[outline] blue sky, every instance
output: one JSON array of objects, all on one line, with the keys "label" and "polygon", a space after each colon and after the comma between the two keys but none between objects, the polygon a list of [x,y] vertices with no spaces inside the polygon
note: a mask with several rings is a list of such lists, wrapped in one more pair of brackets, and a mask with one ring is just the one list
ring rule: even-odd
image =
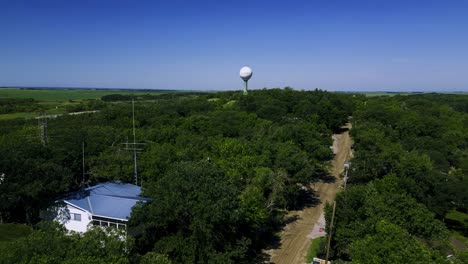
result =
[{"label": "blue sky", "polygon": [[39,0],[0,0],[0,86],[106,87],[127,88],[216,90],[242,89],[242,81],[238,76],[241,66],[250,65],[255,73],[249,83],[250,88],[292,87],[296,89],[316,89],[351,91],[468,91],[468,0],[433,1],[331,0],[285,1],[183,1],[177,0],[161,1]]}]

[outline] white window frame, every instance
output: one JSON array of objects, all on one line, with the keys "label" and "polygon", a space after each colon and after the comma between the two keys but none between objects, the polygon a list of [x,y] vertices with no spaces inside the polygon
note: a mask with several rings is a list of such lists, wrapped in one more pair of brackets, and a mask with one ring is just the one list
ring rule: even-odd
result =
[{"label": "white window frame", "polygon": [[77,221],[81,222],[81,214],[76,213],[72,213],[71,216],[71,220]]}]

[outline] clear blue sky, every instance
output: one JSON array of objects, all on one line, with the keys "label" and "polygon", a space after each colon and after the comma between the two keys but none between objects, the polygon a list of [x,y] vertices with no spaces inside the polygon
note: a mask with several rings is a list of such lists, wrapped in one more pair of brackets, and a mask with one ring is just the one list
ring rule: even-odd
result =
[{"label": "clear blue sky", "polygon": [[225,90],[242,89],[242,81],[238,76],[241,66],[250,65],[255,73],[248,85],[252,88],[291,86],[296,89],[356,90],[423,91],[468,91],[468,0],[415,1],[378,0],[360,1],[356,0],[258,1],[189,1],[169,0],[163,1],[37,0],[0,0],[0,86],[47,86]]}]

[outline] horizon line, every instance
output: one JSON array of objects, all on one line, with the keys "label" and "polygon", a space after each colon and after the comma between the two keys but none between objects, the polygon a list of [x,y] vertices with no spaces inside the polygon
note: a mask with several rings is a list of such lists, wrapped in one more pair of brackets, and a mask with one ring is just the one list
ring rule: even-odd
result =
[{"label": "horizon line", "polygon": [[[28,89],[45,90],[49,89],[78,90],[110,90],[135,91],[179,91],[202,92],[216,92],[231,91],[235,91],[238,89],[227,90],[223,90],[209,89],[205,90],[183,89],[169,89],[147,88],[136,88],[112,87],[90,87],[68,86],[0,86],[0,89]],[[456,90],[392,90],[347,90],[343,89],[335,90],[331,89],[329,90],[320,88],[304,89],[295,89],[294,87],[286,86],[285,87],[259,88],[249,89],[251,90],[274,89],[281,89],[290,88],[297,91],[312,91],[316,89],[329,92],[361,93],[468,93],[468,91]]]}]

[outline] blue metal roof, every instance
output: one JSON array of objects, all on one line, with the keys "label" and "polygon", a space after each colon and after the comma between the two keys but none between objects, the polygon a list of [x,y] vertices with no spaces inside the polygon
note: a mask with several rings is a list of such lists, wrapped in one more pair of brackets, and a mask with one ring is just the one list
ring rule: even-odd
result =
[{"label": "blue metal roof", "polygon": [[147,201],[150,199],[139,196],[141,192],[141,187],[131,184],[119,182],[106,182],[82,190],[64,199],[64,201],[74,206],[85,210],[94,215],[99,216],[124,220],[127,220],[130,216],[132,207],[139,201]]}]

